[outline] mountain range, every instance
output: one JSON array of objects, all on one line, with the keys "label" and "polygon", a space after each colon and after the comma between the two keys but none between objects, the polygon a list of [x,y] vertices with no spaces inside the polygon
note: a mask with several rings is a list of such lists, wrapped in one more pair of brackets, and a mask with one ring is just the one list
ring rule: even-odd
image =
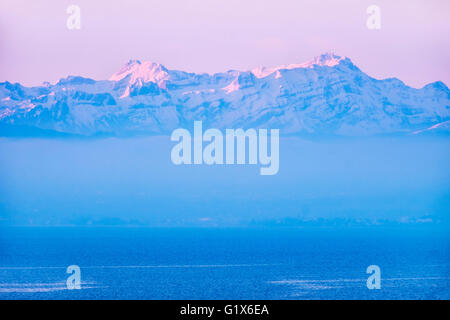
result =
[{"label": "mountain range", "polygon": [[349,58],[327,53],[304,63],[279,66],[270,68],[262,67],[246,71],[231,70],[226,72],[213,74],[200,74],[168,69],[159,63],[131,60],[107,80],[95,80],[79,76],[68,76],[55,84],[45,83],[41,86],[26,87],[18,83],[0,82],[0,136],[17,135],[37,136],[41,135],[116,136],[143,134],[164,135],[179,127],[191,128],[194,120],[202,120],[205,127],[218,128],[279,128],[282,135],[318,135],[363,136],[391,134],[420,134],[432,132],[450,133],[450,91],[442,81],[435,82],[418,89],[407,86],[401,80],[394,78],[379,80],[371,77],[358,68]]}]

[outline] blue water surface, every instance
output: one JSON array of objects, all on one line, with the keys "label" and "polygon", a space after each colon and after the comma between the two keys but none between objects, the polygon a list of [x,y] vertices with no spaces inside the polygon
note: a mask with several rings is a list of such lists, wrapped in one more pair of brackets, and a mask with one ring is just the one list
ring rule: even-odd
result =
[{"label": "blue water surface", "polygon": [[[450,299],[450,238],[448,229],[439,227],[399,226],[390,228],[372,226],[348,228],[318,227],[302,228],[176,228],[74,227],[0,227],[0,299]],[[369,265],[378,265],[381,269],[381,290],[369,290],[366,285],[367,276],[366,270]],[[81,269],[81,290],[68,290],[66,267],[77,264]]]}]

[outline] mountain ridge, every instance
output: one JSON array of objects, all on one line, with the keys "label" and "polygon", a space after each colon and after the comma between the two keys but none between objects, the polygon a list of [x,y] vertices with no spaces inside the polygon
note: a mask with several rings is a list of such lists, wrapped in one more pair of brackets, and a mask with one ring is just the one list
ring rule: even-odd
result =
[{"label": "mountain ridge", "polygon": [[[438,125],[450,121],[450,91],[442,81],[436,81],[418,89],[410,87],[397,78],[377,80],[364,73],[349,58],[327,53],[304,63],[285,65],[270,68],[262,67],[244,71],[231,70],[222,73],[200,74],[168,69],[163,65],[149,61],[130,60],[107,80],[96,80],[79,76],[69,76],[52,85],[48,83],[33,88],[7,82],[0,83],[0,123],[6,127],[23,126],[62,133],[89,136],[106,133],[110,135],[135,134],[169,134],[174,128],[191,126],[194,120],[203,120],[208,127],[223,128],[279,128],[282,134],[365,136],[384,134],[420,134],[438,129],[447,133],[448,125]],[[5,130],[0,130],[0,135],[5,135]]]}]

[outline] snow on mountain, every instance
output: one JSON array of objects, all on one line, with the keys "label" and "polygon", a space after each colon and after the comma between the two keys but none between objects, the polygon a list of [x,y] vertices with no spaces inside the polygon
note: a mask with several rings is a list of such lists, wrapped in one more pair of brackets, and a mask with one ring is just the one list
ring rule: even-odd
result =
[{"label": "snow on mountain", "polygon": [[327,53],[304,63],[268,68],[263,67],[247,71],[230,71],[211,75],[190,73],[168,69],[157,63],[131,60],[108,80],[99,81],[77,76],[70,76],[53,85],[47,83],[42,86],[29,88],[8,82],[0,83],[0,134],[7,134],[11,128],[32,128],[72,134],[88,135],[105,134],[117,135],[130,134],[169,134],[174,128],[192,126],[193,120],[203,120],[207,126],[218,128],[280,128],[283,134],[343,135],[348,136],[420,132],[437,125],[440,131],[449,132],[448,125],[438,125],[450,121],[450,91],[444,83],[436,82],[419,89],[412,88],[395,78],[379,80],[370,77],[353,64],[349,58]]},{"label": "snow on mountain", "polygon": [[124,81],[128,84],[125,86],[125,90],[121,97],[126,97],[130,95],[130,89],[134,87],[142,87],[144,83],[149,83],[147,82],[155,83],[160,88],[166,88],[166,83],[169,78],[168,70],[163,66],[159,64],[148,61],[142,63],[138,60],[130,60],[125,66],[116,73],[110,77],[109,81]]},{"label": "snow on mountain", "polygon": [[284,69],[290,70],[300,68],[312,68],[315,66],[324,66],[333,67],[339,64],[343,60],[348,59],[336,55],[331,53],[327,53],[320,56],[318,56],[307,62],[296,64],[285,65],[269,68],[263,67],[263,66],[253,69],[252,72],[255,76],[259,78],[263,78],[275,72],[278,72],[277,74],[278,78],[280,76],[278,71]]}]

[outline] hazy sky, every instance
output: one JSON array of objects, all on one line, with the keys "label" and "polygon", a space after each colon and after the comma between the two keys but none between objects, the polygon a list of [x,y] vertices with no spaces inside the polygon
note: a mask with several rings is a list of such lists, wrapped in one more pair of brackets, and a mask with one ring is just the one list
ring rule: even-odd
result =
[{"label": "hazy sky", "polygon": [[[327,51],[350,57],[363,71],[376,78],[397,77],[416,88],[437,80],[450,84],[450,41],[450,1],[446,0],[281,0],[120,0],[51,0],[1,0],[0,5],[0,81],[20,82],[27,85],[36,85],[46,81],[54,82],[70,74],[105,79],[118,70],[129,58],[159,62],[171,69],[212,73],[234,69],[247,70],[261,65],[268,66],[302,62]],[[81,30],[69,30],[66,26],[67,6],[75,4],[81,7]],[[367,7],[376,3],[381,9],[381,30],[370,30],[366,27]]]}]

